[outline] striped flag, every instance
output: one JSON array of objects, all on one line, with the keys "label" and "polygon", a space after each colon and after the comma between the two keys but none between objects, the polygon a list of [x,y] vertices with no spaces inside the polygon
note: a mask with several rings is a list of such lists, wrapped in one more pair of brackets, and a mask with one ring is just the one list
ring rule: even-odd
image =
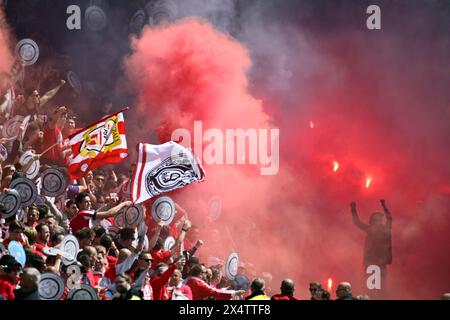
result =
[{"label": "striped flag", "polygon": [[135,171],[133,177],[131,193],[133,202],[140,203],[160,194],[182,188],[194,182],[200,182],[204,180],[205,174],[203,169],[196,160],[190,150],[172,141],[161,145],[153,145],[140,143],[138,146],[139,153]]},{"label": "striped flag", "polygon": [[72,152],[70,159],[69,171],[72,179],[79,179],[85,176],[89,171],[111,163],[117,163],[123,161],[128,155],[127,144],[125,134],[125,127],[123,110],[101,120],[70,136],[69,139]]}]

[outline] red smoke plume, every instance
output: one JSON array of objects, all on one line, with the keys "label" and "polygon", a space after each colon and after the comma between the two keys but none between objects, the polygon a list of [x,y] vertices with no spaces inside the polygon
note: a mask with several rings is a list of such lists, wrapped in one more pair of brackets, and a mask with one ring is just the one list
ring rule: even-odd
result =
[{"label": "red smoke plume", "polygon": [[[374,71],[370,58],[355,65],[355,59],[342,54],[337,43],[330,39],[330,46],[319,50],[328,63],[355,68],[347,74],[342,69],[343,77],[335,87],[323,94],[321,80],[311,84],[314,92],[307,118],[295,113],[283,113],[281,106],[267,100],[265,105],[250,94],[247,73],[251,65],[248,52],[239,42],[213,29],[208,23],[193,18],[160,28],[146,28],[140,38],[132,40],[133,54],[124,62],[131,84],[138,93],[138,117],[133,122],[144,121],[143,130],[135,136],[145,142],[151,142],[149,130],[158,130],[160,143],[168,141],[173,130],[180,128],[192,129],[193,121],[203,121],[203,129],[268,128],[280,126],[280,170],[276,176],[261,176],[255,166],[227,165],[206,166],[207,177],[204,183],[190,186],[178,193],[176,200],[188,210],[208,248],[201,249],[201,258],[216,256],[223,260],[232,249],[238,251],[242,260],[254,265],[254,276],[268,270],[274,274],[274,290],[283,276],[297,280],[298,296],[306,298],[308,281],[317,280],[324,283],[332,273],[336,282],[349,281],[354,284],[355,292],[363,292],[365,283],[362,267],[363,234],[351,223],[349,202],[356,199],[362,220],[367,220],[370,213],[381,210],[378,200],[385,197],[394,217],[393,239],[394,263],[390,270],[391,295],[398,298],[435,298],[449,287],[448,229],[449,219],[443,215],[449,212],[448,161],[448,138],[440,134],[448,131],[442,121],[434,128],[422,116],[421,101],[405,98],[410,92],[401,88],[401,76],[389,83],[398,86],[397,109],[386,109],[382,101],[370,100],[376,89],[367,79]],[[222,214],[216,222],[208,221],[208,201],[218,195],[222,201]],[[430,136],[423,136],[420,130],[411,131],[407,121],[430,129]],[[385,73],[390,71],[389,57],[379,56],[387,63],[384,67]],[[434,270],[438,276],[430,278],[426,284],[421,281],[430,275],[429,270]],[[339,166],[335,173],[330,165],[337,158]],[[274,120],[266,110],[270,110],[279,116]],[[366,186],[368,176],[372,177],[370,185]],[[413,111],[404,118],[402,112]],[[423,70],[424,77],[430,74]],[[439,237],[440,232],[448,235]]]},{"label": "red smoke plume", "polygon": [[14,58],[12,53],[10,45],[10,35],[9,28],[5,20],[3,9],[3,1],[0,0],[0,72],[9,72],[14,62]]}]

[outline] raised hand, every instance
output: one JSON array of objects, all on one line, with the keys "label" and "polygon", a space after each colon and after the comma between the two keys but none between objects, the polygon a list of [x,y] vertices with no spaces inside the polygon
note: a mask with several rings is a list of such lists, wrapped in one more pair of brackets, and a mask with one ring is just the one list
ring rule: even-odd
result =
[{"label": "raised hand", "polygon": [[383,199],[381,199],[380,202],[385,212],[389,212],[389,209],[387,208],[386,201]]},{"label": "raised hand", "polygon": [[128,207],[133,205],[133,202],[131,201],[126,201],[122,203],[123,208],[124,207]]},{"label": "raised hand", "polygon": [[187,231],[192,227],[192,223],[188,220],[185,220],[183,224],[183,228],[182,229],[186,231]]},{"label": "raised hand", "polygon": [[197,240],[195,247],[199,248],[200,247],[203,245],[203,241],[201,240]]}]

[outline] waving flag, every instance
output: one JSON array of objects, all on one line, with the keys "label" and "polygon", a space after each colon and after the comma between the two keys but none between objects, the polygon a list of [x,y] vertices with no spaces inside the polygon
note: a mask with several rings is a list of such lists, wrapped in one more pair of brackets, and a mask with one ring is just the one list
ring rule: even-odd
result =
[{"label": "waving flag", "polygon": [[205,174],[203,168],[199,165],[191,151],[180,145],[174,142],[168,142],[162,145],[138,144],[138,160],[133,178],[131,194],[134,203],[141,203],[157,195],[177,189],[182,188],[196,181],[200,182],[204,180]]},{"label": "waving flag", "polygon": [[125,134],[125,127],[123,111],[120,111],[101,120],[74,134],[69,137],[72,154],[70,160],[69,171],[72,179],[78,179],[84,177],[88,171],[93,170],[104,165],[123,161],[128,155],[127,144]]}]

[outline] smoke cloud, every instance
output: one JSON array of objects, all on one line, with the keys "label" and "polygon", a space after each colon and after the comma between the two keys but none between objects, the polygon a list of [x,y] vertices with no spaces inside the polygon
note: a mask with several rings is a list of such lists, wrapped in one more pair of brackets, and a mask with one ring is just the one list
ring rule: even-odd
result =
[{"label": "smoke cloud", "polygon": [[3,1],[0,0],[0,72],[9,72],[14,62],[14,58],[13,54],[11,50],[11,37],[9,27],[6,21],[5,16],[3,10]]},{"label": "smoke cloud", "polygon": [[[364,235],[352,224],[349,203],[356,200],[361,218],[366,221],[372,212],[381,210],[379,199],[385,199],[393,215],[393,262],[388,273],[390,298],[437,298],[450,288],[449,226],[450,198],[450,125],[450,76],[449,1],[376,1],[382,11],[382,30],[370,31],[366,28],[366,9],[373,1],[331,1],[327,0],[293,1],[257,0],[228,1],[218,0],[136,1],[100,1],[109,21],[104,30],[91,31],[83,19],[83,31],[66,31],[64,11],[71,1],[41,1],[35,6],[24,0],[8,3],[11,17],[16,17],[14,32],[19,39],[29,37],[37,41],[45,59],[53,60],[58,53],[67,57],[62,76],[70,69],[78,74],[83,86],[83,94],[67,104],[80,116],[80,126],[127,105],[133,110],[126,113],[128,143],[131,147],[138,142],[165,143],[175,129],[185,128],[193,132],[194,121],[202,121],[203,129],[280,129],[280,169],[275,176],[260,176],[260,165],[205,165],[206,180],[172,194],[199,228],[205,247],[200,250],[202,260],[208,262],[214,256],[224,261],[231,251],[237,251],[252,276],[272,272],[273,282],[267,284],[276,292],[283,277],[294,278],[299,298],[308,298],[308,281],[351,281],[355,294],[366,292],[362,259]],[[0,72],[9,72],[14,59],[8,28],[0,14]],[[141,8],[155,22],[175,21],[170,25],[148,26],[129,42],[130,18]],[[215,220],[210,218],[212,199],[221,199],[221,215]],[[37,17],[54,13],[51,19],[39,19],[23,13],[27,10]],[[47,51],[45,42],[50,42],[55,51]],[[27,69],[27,78],[37,68],[33,66]],[[332,169],[335,160],[340,165],[336,172]],[[131,155],[125,166],[136,159]],[[372,179],[367,189],[367,177]],[[34,32],[47,41],[41,41]]]},{"label": "smoke cloud", "polygon": [[[351,222],[349,202],[356,200],[362,220],[367,220],[370,213],[381,210],[378,199],[386,199],[394,218],[393,238],[394,264],[389,268],[390,296],[397,298],[436,298],[449,287],[448,229],[449,225],[449,118],[448,35],[445,14],[437,3],[412,2],[406,9],[396,2],[383,11],[383,30],[377,33],[365,29],[365,10],[370,3],[350,4],[319,1],[283,4],[267,1],[228,2],[229,6],[214,7],[214,0],[200,10],[199,1],[186,1],[177,8],[179,16],[210,16],[216,9],[228,23],[215,28],[204,20],[189,18],[164,27],[146,28],[140,37],[132,40],[133,54],[124,62],[131,84],[138,93],[139,119],[146,122],[140,128],[156,128],[159,135],[152,142],[164,142],[170,139],[171,132],[179,127],[191,130],[194,120],[202,120],[204,128],[280,128],[281,171],[275,176],[261,176],[254,166],[206,166],[207,178],[204,183],[189,187],[175,196],[187,208],[210,248],[202,252],[203,257],[215,256],[224,259],[231,250],[237,250],[243,261],[253,264],[255,275],[269,270],[274,276],[273,289],[283,277],[293,277],[298,283],[298,296],[307,297],[307,283],[312,279],[325,283],[329,276],[336,282],[347,280],[353,283],[357,293],[366,291],[362,261],[363,235]],[[208,221],[208,202],[214,195],[222,199],[222,214],[216,222]],[[149,137],[150,133],[141,131],[137,137]],[[339,170],[333,171],[333,161],[339,162]],[[373,178],[366,189],[367,177]]]}]

